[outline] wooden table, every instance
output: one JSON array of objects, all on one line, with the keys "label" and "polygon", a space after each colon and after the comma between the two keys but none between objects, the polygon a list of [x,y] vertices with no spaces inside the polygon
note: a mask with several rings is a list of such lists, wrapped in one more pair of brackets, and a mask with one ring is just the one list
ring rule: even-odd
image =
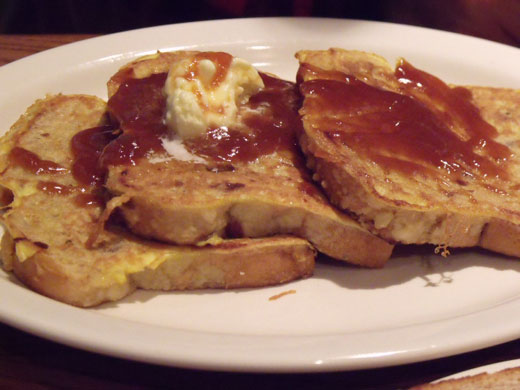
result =
[{"label": "wooden table", "polygon": [[[203,389],[254,388],[321,389],[394,390],[425,382],[463,370],[482,365],[501,361],[520,358],[520,339],[501,345],[453,357],[408,365],[362,371],[319,374],[254,374],[209,372],[157,366],[99,355],[71,348],[30,335],[6,325],[0,324],[0,389],[7,389],[112,389],[133,389],[186,388]],[[91,37],[90,35],[67,35],[15,36],[0,35],[0,66],[25,56],[59,45]],[[0,301],[9,297],[0,297]]]}]

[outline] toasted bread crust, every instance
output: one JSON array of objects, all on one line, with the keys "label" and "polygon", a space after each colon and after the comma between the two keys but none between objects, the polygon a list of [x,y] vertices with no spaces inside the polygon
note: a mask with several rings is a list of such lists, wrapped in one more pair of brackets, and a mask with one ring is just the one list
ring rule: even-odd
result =
[{"label": "toasted bread crust", "polygon": [[[220,170],[214,162],[198,163],[177,160],[170,156],[150,155],[134,166],[111,166],[106,186],[114,196],[125,196],[131,199],[120,207],[130,228],[139,235],[177,244],[194,244],[214,236],[263,237],[278,234],[292,234],[307,239],[320,251],[334,258],[369,267],[381,267],[391,255],[393,246],[384,240],[371,234],[348,216],[332,207],[322,192],[314,186],[300,157],[289,150],[262,156],[251,162],[233,162],[230,170]],[[115,75],[109,83],[109,96],[117,91],[117,87],[124,79],[138,73],[140,78],[153,73],[164,72],[166,63],[172,64],[189,53],[180,52],[175,54],[165,53],[128,65]]]},{"label": "toasted bread crust", "polygon": [[[74,305],[84,307],[94,306],[107,301],[117,301],[139,288],[153,290],[188,290],[212,288],[226,289],[235,288],[250,288],[281,284],[297,279],[309,277],[313,274],[315,250],[305,241],[292,236],[252,240],[248,239],[236,240],[231,247],[227,244],[198,248],[151,245],[147,242],[132,239],[113,242],[110,247],[94,251],[83,248],[74,250],[43,250],[23,260],[16,253],[15,243],[9,233],[5,233],[2,245],[2,254],[18,278],[25,284],[43,295]],[[84,264],[67,264],[66,256],[88,259]],[[147,260],[154,258],[153,264]]]},{"label": "toasted bread crust", "polygon": [[[239,234],[248,237],[266,237],[277,233],[294,234],[307,239],[319,250],[334,258],[347,260],[352,263],[370,267],[381,267],[391,255],[392,245],[360,228],[352,219],[330,207],[324,197],[317,191],[312,192],[299,190],[299,186],[305,183],[293,167],[285,167],[289,174],[272,177],[263,173],[258,175],[248,170],[242,171],[239,166],[235,171],[215,174],[203,167],[182,169],[175,161],[169,164],[149,164],[145,162],[131,169],[120,167],[112,169],[106,184],[113,194],[129,197],[130,201],[121,207],[130,228],[139,235],[167,242],[182,244],[191,244],[208,239],[216,235],[223,237],[230,234],[229,229],[239,229]],[[282,176],[285,184],[279,185]]]},{"label": "toasted bread crust", "polygon": [[[429,243],[459,247],[480,246],[514,256],[520,256],[520,246],[513,240],[506,243],[498,237],[498,229],[506,229],[511,237],[515,235],[516,227],[520,222],[518,200],[515,188],[515,181],[509,182],[491,177],[483,181],[469,179],[460,184],[449,180],[437,181],[418,176],[404,176],[367,161],[348,148],[339,148],[315,128],[316,116],[327,114],[312,112],[305,103],[301,110],[305,131],[300,138],[300,144],[308,159],[308,164],[315,172],[314,179],[321,184],[332,203],[342,209],[352,211],[365,227],[389,241],[411,244]],[[472,94],[473,103],[478,107],[483,118],[498,130],[497,142],[509,147],[514,154],[508,162],[507,171],[511,178],[518,178],[519,164],[516,154],[517,147],[520,94],[515,90],[478,87],[466,87]],[[398,91],[392,67],[380,57],[360,52],[331,49],[327,51],[305,52],[296,53],[301,64],[309,64],[323,69],[341,71],[383,90]]]}]

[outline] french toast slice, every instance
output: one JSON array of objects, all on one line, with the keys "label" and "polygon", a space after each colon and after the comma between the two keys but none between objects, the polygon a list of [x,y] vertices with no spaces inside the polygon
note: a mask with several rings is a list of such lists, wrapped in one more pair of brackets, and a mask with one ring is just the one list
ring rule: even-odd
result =
[{"label": "french toast slice", "polygon": [[300,51],[295,55],[299,61],[298,84],[304,99],[301,111],[304,129],[299,140],[315,179],[320,183],[333,204],[342,209],[351,211],[366,228],[388,240],[409,244],[433,243],[442,246],[462,247],[479,246],[512,256],[520,256],[520,202],[517,194],[520,187],[519,147],[520,143],[520,94],[517,90],[482,87],[450,87],[437,78],[415,68],[403,60],[399,60],[395,70],[384,58],[368,53],[338,49],[323,51]]},{"label": "french toast slice", "polygon": [[[116,120],[127,138],[119,138],[110,145],[102,158],[109,168],[106,186],[111,194],[122,199],[120,209],[129,228],[138,235],[176,244],[193,244],[217,238],[246,237],[266,237],[278,234],[292,234],[309,240],[317,250],[333,258],[368,267],[381,267],[390,256],[393,246],[370,233],[347,215],[334,208],[311,180],[296,144],[296,132],[300,131],[301,123],[297,113],[299,97],[294,84],[269,75],[261,74],[265,87],[240,108],[240,125],[247,130],[240,132],[232,129],[209,131],[194,141],[184,142],[182,155],[167,151],[163,141],[170,138],[167,127],[163,122],[166,104],[162,91],[168,70],[179,61],[196,56],[197,52],[172,52],[153,55],[139,59],[121,68],[108,83],[109,111]],[[135,150],[128,145],[139,145]],[[121,155],[127,160],[122,164]],[[138,121],[143,121],[145,126],[139,125]],[[131,157],[136,153],[142,153],[137,157]],[[160,142],[152,143],[153,137]]]},{"label": "french toast slice", "polygon": [[102,186],[103,175],[96,163],[101,147],[116,135],[107,125],[106,104],[99,98],[83,95],[53,95],[33,103],[0,141],[0,203],[3,208],[1,219],[5,231],[1,243],[1,255],[3,268],[14,273],[24,284],[46,296],[74,305],[85,307],[120,299],[138,288],[161,290],[185,290],[190,289],[256,287],[278,284],[309,276],[313,273],[315,251],[306,240],[289,236],[254,239],[223,240],[217,245],[198,247],[167,245],[141,239],[124,230],[116,221],[108,220],[105,224],[105,214],[110,203]]}]

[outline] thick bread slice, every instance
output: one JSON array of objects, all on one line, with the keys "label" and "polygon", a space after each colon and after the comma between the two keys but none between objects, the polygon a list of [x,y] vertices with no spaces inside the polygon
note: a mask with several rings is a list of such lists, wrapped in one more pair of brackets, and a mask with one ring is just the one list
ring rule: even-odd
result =
[{"label": "thick bread slice", "polygon": [[498,372],[490,373],[485,373],[453,379],[449,379],[434,383],[421,385],[412,387],[410,390],[489,390],[520,390],[520,368],[510,368]]},{"label": "thick bread slice", "polygon": [[[308,175],[298,151],[282,149],[259,156],[251,161],[232,161],[228,163],[217,162],[211,159],[203,161],[183,161],[162,151],[151,152],[132,165],[110,165],[106,186],[113,195],[124,197],[128,201],[121,206],[122,213],[130,229],[139,235],[177,244],[191,244],[220,237],[264,237],[279,234],[293,234],[308,240],[320,251],[334,258],[369,267],[378,267],[384,264],[391,254],[392,245],[371,234],[348,216],[332,207],[321,191],[317,189]],[[153,74],[168,72],[170,66],[180,59],[194,56],[194,52],[177,52],[173,53],[160,53],[140,59],[122,68],[108,83],[109,97],[116,97],[120,85],[131,79],[144,79]],[[286,109],[296,109],[298,97],[291,84],[285,82]],[[280,131],[295,131],[283,127]]]},{"label": "thick bread slice", "polygon": [[74,157],[71,151],[71,138],[80,131],[106,123],[105,103],[96,97],[81,95],[66,96],[59,95],[47,97],[34,103],[0,141],[0,183],[3,193],[1,200],[4,209],[2,220],[5,230],[1,247],[2,262],[4,270],[12,270],[21,281],[36,291],[60,301],[79,306],[92,306],[107,301],[118,300],[138,288],[165,290],[177,290],[209,288],[257,287],[282,283],[311,275],[313,271],[315,251],[307,241],[293,237],[280,237],[221,241],[219,245],[199,247],[178,247],[149,242],[131,235],[109,221],[106,230],[102,228],[104,205],[96,188],[79,184],[72,173]]},{"label": "thick bread slice", "polygon": [[[300,63],[298,79],[304,102],[301,111],[304,127],[300,142],[308,163],[315,173],[314,177],[322,186],[333,204],[342,209],[352,211],[364,226],[388,240],[410,244],[430,243],[457,247],[480,246],[509,255],[520,256],[520,200],[517,194],[520,187],[520,109],[520,92],[509,89],[477,87],[459,88],[449,87],[430,75],[426,80],[434,86],[441,82],[444,98],[432,97],[421,87],[407,89],[405,76],[401,81],[386,60],[373,54],[337,49],[325,51],[301,51],[296,55]],[[353,144],[341,141],[341,131],[358,131],[356,142],[370,132],[380,134],[393,132],[387,128],[380,129],[378,119],[370,123],[365,118],[381,108],[374,105],[367,96],[392,96],[393,101],[415,101],[422,113],[428,112],[451,129],[432,140],[450,151],[454,144],[461,145],[462,152],[472,155],[474,166],[459,167],[457,160],[445,161],[454,174],[430,161],[440,148],[433,149],[427,136],[419,135],[416,150],[408,151],[406,155],[399,155],[400,144],[394,149],[375,144],[370,151],[382,149],[381,154],[367,154]],[[321,80],[332,80],[326,88],[332,87],[334,82],[343,83],[347,75],[375,88],[360,88],[367,93],[355,96],[357,111],[335,107],[323,108],[309,88],[318,86]],[[486,128],[490,135],[479,140],[484,142],[468,151],[474,129],[461,127],[456,119],[445,115],[450,109],[448,99],[454,99],[452,94],[458,94],[472,103],[470,120],[483,126],[481,117],[497,130]],[[504,158],[495,160],[487,155],[491,146]],[[490,172],[485,173],[476,167],[477,162]],[[386,139],[392,144],[391,135]]]},{"label": "thick bread slice", "polygon": [[4,233],[1,252],[4,269],[13,271],[22,282],[35,291],[62,302],[82,307],[94,306],[107,301],[116,301],[128,295],[137,289],[162,290],[175,290],[251,288],[280,284],[311,276],[314,268],[314,249],[304,240],[291,236],[262,239],[247,239],[229,240],[220,245],[197,248],[187,247],[175,247],[137,240],[134,236],[126,238],[118,233],[108,245],[90,250],[80,246],[53,247],[45,248],[22,237],[13,238],[10,233]]}]

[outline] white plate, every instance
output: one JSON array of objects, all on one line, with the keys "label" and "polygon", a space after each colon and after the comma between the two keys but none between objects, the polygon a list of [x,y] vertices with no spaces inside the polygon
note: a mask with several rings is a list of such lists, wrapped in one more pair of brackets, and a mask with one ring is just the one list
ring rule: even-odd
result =
[{"label": "white plate", "polygon": [[[0,319],[6,323],[58,342],[93,351],[148,362],[187,367],[241,371],[306,372],[378,367],[431,359],[485,347],[517,338],[520,334],[520,262],[481,252],[465,251],[444,259],[430,253],[397,255],[383,270],[365,270],[334,263],[319,263],[314,278],[277,287],[240,291],[205,291],[186,293],[161,293],[139,292],[120,302],[88,310],[77,309],[45,298],[19,285],[12,276],[0,271]],[[222,50],[247,59],[260,68],[293,80],[297,65],[292,54],[299,49],[318,49],[332,46],[376,52],[392,59],[402,55],[414,64],[451,82],[520,88],[520,50],[477,39],[419,28],[388,24],[345,20],[270,18],[219,21],[172,25],[110,35],[65,46],[35,55],[0,68],[0,128],[6,130],[32,101],[48,93],[91,93],[105,98],[105,81],[124,63],[139,55],[161,50],[185,49]],[[267,298],[292,288],[297,293],[272,301]]]}]

